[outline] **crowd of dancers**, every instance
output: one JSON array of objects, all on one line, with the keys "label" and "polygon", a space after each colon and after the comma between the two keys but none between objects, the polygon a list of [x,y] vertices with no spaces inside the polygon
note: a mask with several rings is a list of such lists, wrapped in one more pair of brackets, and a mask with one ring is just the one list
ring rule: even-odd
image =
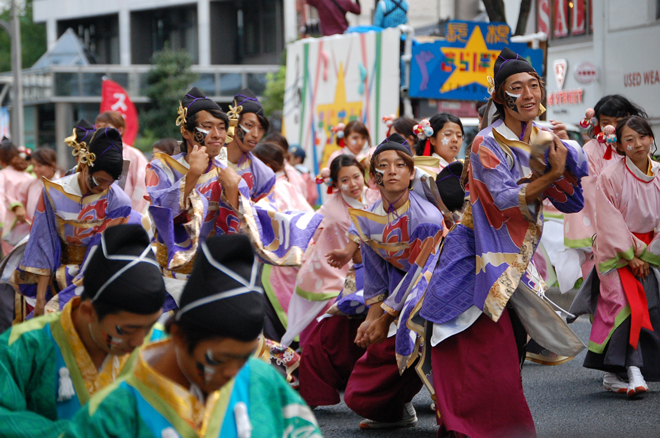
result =
[{"label": "crowd of dancers", "polygon": [[[194,87],[181,100],[176,121],[182,140],[164,139],[155,144],[152,162],[121,140],[125,122],[117,112],[101,113],[93,123],[80,120],[66,140],[77,162],[68,172],[58,168],[54,151],[40,148],[30,155],[7,140],[0,146],[0,213],[3,219],[0,297],[0,434],[4,437],[177,437],[322,436],[311,409],[343,402],[361,417],[360,429],[412,427],[418,422],[412,399],[424,386],[431,394],[441,437],[533,437],[536,429],[522,389],[521,370],[528,350],[541,350],[558,365],[586,348],[567,323],[584,314],[592,315],[593,324],[584,366],[604,371],[604,389],[635,398],[649,389],[645,380],[660,380],[659,246],[655,232],[660,223],[659,165],[650,158],[656,143],[644,111],[621,95],[603,96],[581,124],[593,138],[582,147],[568,138],[564,124],[552,121],[553,130],[544,130],[533,121],[544,112],[545,86],[536,71],[514,52],[504,48],[493,67],[491,96],[485,108],[480,132],[468,146],[464,160],[457,159],[465,136],[460,118],[441,112],[427,120],[387,117],[388,137],[375,146],[367,127],[357,119],[332,128],[335,141],[318,176],[305,167],[305,151],[269,129],[269,122],[257,97],[247,89],[236,95],[228,113]],[[564,249],[553,255],[560,287],[584,279],[570,310],[559,312],[545,296],[548,276],[540,246],[544,227],[544,210],[564,215]]]}]

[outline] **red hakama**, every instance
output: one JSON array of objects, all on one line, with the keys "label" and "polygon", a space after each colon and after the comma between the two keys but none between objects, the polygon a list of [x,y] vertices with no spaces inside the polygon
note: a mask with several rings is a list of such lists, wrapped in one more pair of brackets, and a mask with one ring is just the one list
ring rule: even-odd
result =
[{"label": "red hakama", "polygon": [[437,421],[442,429],[474,438],[509,438],[536,437],[536,432],[533,420],[523,392],[517,349],[510,317],[506,308],[496,324],[483,313],[468,329],[445,340],[432,348],[433,385],[436,393]]},{"label": "red hakama", "polygon": [[403,418],[404,404],[409,403],[421,389],[423,384],[416,372],[414,366],[410,367],[400,376],[397,364],[395,350],[395,337],[390,337],[381,343],[370,345],[363,356],[356,363],[347,385],[344,397],[344,401],[349,408],[362,417],[376,421],[388,423],[397,422]]},{"label": "red hakama", "polygon": [[303,346],[299,372],[300,385],[299,390],[302,397],[310,406],[321,406],[338,404],[340,402],[339,391],[345,388],[355,364],[366,350],[356,345],[354,341],[359,327],[364,320],[363,318],[351,319],[340,316],[334,316],[322,320],[313,330]]}]

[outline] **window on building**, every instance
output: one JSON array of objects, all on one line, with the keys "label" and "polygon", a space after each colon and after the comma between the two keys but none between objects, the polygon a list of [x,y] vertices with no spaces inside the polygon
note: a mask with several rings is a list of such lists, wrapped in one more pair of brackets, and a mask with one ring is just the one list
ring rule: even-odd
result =
[{"label": "window on building", "polygon": [[175,50],[185,49],[190,55],[194,63],[198,63],[198,36],[196,3],[182,7],[166,8],[133,12],[131,16],[132,64],[148,64],[155,52],[164,49],[166,45]]},{"label": "window on building", "polygon": [[537,0],[537,26],[538,30],[547,33],[550,39],[559,40],[574,37],[582,37],[593,33],[592,6],[592,0]]},{"label": "window on building", "polygon": [[68,28],[72,29],[82,41],[84,45],[94,56],[97,63],[104,64],[120,64],[118,14],[108,15],[82,19],[68,20],[58,21],[58,37],[64,34]]}]

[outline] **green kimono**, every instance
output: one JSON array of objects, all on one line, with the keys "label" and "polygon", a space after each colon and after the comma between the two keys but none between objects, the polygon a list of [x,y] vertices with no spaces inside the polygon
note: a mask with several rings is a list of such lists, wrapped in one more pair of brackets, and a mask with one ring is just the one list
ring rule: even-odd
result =
[{"label": "green kimono", "polygon": [[[89,399],[91,394],[110,383],[121,374],[121,370],[129,370],[131,366],[126,366],[136,355],[121,358],[111,357],[99,371],[94,367],[71,322],[71,309],[79,304],[79,299],[73,299],[62,311],[33,319],[13,327],[0,335],[0,438],[57,438],[67,427],[71,419]],[[61,391],[60,385],[68,386],[69,391]]]},{"label": "green kimono", "polygon": [[205,405],[194,397],[184,388],[154,371],[144,358],[145,352],[171,342],[167,340],[144,348],[136,362],[132,375],[122,381],[117,382],[99,393],[77,414],[63,438],[131,437],[138,438],[206,438],[281,437],[318,438],[322,437],[314,416],[303,400],[271,366],[258,359],[250,359],[236,377],[219,390],[207,396]]}]

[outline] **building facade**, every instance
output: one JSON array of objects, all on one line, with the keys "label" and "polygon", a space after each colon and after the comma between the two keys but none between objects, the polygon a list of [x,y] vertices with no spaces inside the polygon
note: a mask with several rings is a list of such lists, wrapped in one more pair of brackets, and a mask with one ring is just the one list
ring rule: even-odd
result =
[{"label": "building facade", "polygon": [[535,17],[538,30],[548,34],[547,69],[548,118],[575,123],[582,119],[587,108],[594,106],[601,97],[610,94],[622,94],[646,110],[656,135],[660,135],[660,56],[660,0],[637,0],[633,2],[622,0],[536,0]]}]

